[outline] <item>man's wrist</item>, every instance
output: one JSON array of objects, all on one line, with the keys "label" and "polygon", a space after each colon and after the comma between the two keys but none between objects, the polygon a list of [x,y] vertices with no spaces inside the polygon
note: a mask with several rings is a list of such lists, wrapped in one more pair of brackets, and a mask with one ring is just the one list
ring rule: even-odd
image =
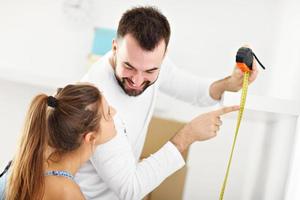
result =
[{"label": "man's wrist", "polygon": [[177,148],[180,153],[182,153],[186,150],[187,150],[189,146],[193,143],[192,139],[188,137],[188,127],[186,126],[178,132],[173,138],[171,138],[170,142],[172,142],[176,148]]},{"label": "man's wrist", "polygon": [[227,82],[230,77],[230,76],[223,79],[216,81],[211,84],[209,92],[212,99],[213,98],[215,100],[220,100],[223,94],[226,90],[227,86]]}]

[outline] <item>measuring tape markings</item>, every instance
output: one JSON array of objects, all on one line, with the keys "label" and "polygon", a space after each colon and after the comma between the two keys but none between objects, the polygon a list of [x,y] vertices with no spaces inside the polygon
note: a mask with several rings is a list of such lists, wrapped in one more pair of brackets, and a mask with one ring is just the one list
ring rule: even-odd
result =
[{"label": "measuring tape markings", "polygon": [[240,109],[238,115],[237,124],[236,126],[234,138],[226,171],[219,198],[219,200],[223,200],[224,195],[228,179],[234,151],[238,134],[242,119],[244,111],[247,95],[249,81],[249,77],[252,69],[253,61],[253,57],[257,60],[260,66],[264,69],[266,69],[265,68],[251,49],[246,47],[241,47],[238,51],[236,57],[236,59],[237,67],[244,73],[243,78],[242,95],[241,93]]},{"label": "measuring tape markings", "polygon": [[225,190],[227,183],[228,178],[232,160],[233,155],[239,130],[243,115],[246,101],[248,87],[248,83],[250,72],[249,73],[248,71],[244,73],[243,79],[242,94],[241,93],[240,109],[238,114],[238,118],[236,128],[233,142],[232,146],[228,163],[225,176],[220,194],[219,200],[223,200]]}]

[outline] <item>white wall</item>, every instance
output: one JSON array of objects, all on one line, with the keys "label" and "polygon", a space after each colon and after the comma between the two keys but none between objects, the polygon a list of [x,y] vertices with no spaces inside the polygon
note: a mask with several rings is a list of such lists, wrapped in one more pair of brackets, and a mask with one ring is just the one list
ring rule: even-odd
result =
[{"label": "white wall", "polygon": [[161,1],[123,1],[113,0],[109,1],[97,0],[85,0],[91,3],[91,13],[92,19],[85,25],[69,20],[70,12],[63,12],[63,1],[35,0],[22,1],[18,0],[2,0],[0,8],[0,41],[1,45],[0,50],[1,57],[0,62],[0,69],[6,73],[1,73],[0,77],[14,78],[20,80],[33,81],[26,77],[33,76],[38,80],[48,79],[50,84],[54,85],[76,80],[86,71],[86,58],[90,50],[93,37],[93,26],[98,26],[116,28],[119,20],[123,12],[130,7],[138,5],[155,5],[168,17],[172,29],[172,33],[169,51],[169,56],[180,66],[200,76],[206,76],[216,78],[223,77],[232,71],[236,52],[239,47],[245,43],[251,45],[268,69],[252,87],[254,93],[263,94],[268,86],[274,58],[280,27],[278,23],[281,17],[281,1],[259,1],[233,0],[225,1],[211,0],[175,2],[169,0]]},{"label": "white wall", "polygon": [[[286,4],[282,4],[283,9],[281,22],[280,25],[280,37],[281,39],[277,42],[276,57],[274,61],[274,65],[276,65],[276,69],[272,77],[272,87],[269,91],[270,95],[277,96],[281,98],[290,99],[296,99],[299,103],[300,95],[300,88],[299,90],[300,82],[299,76],[300,56],[300,36],[300,20],[299,22],[300,14],[300,5],[299,1],[295,0],[289,0]],[[299,170],[300,164],[300,118],[298,118],[298,122],[297,133],[294,139],[293,148],[292,159],[291,159],[289,172],[286,191],[285,199],[291,200],[295,200],[300,198],[300,174]]]},{"label": "white wall", "polygon": [[39,0],[29,0],[25,1],[19,0],[1,0],[0,3],[0,68],[0,77],[8,79],[21,80],[26,82],[39,83],[46,81],[45,85],[58,85],[70,81],[78,80],[86,70],[86,59],[91,47],[93,35],[92,27],[88,25],[84,26],[75,25],[69,22],[67,17],[63,12],[63,1]]},{"label": "white wall", "polygon": [[[156,5],[169,19],[172,30],[172,34],[169,49],[169,56],[179,66],[201,77],[209,77],[217,79],[229,75],[233,68],[237,49],[245,43],[250,44],[268,70],[261,72],[257,81],[249,88],[249,94],[266,95],[299,100],[299,92],[294,95],[299,82],[295,81],[299,62],[298,34],[300,30],[298,10],[300,6],[296,0],[273,0],[259,1],[233,0],[223,1],[219,0],[183,1],[152,1],[86,0],[92,3],[90,11],[92,17],[85,25],[80,21],[70,19],[70,14],[63,12],[62,5],[64,1],[38,0],[0,0],[0,124],[2,130],[0,144],[0,168],[12,156],[27,107],[32,97],[39,92],[53,93],[53,88],[78,79],[86,72],[86,58],[91,48],[92,43],[94,26],[116,28],[122,13],[127,9],[135,5]],[[246,121],[244,135],[248,136],[241,140],[241,154],[236,155],[236,159],[242,161],[234,169],[232,177],[238,178],[229,192],[231,199],[237,198],[250,199],[272,199],[270,188],[284,187],[287,175],[283,173],[276,177],[283,182],[273,187],[267,175],[259,179],[266,170],[260,171],[261,168],[268,167],[270,163],[278,163],[270,154],[274,153],[281,140],[286,136],[282,130],[271,136],[266,134],[266,130],[271,127],[279,130],[294,129],[287,124],[280,125]],[[223,172],[219,165],[227,161],[227,155],[232,138],[223,134],[215,140],[196,145],[191,154],[201,156],[202,159],[194,159],[193,165],[199,167],[199,171],[192,169],[196,173],[188,189],[185,199],[210,199],[218,192],[219,187],[211,184],[222,181]],[[198,109],[162,95],[158,98],[157,114],[166,113],[170,110],[181,114],[178,119],[190,119],[196,115],[213,108]],[[280,154],[280,158],[286,158],[291,141],[295,136],[291,135],[285,140],[284,153]],[[235,119],[227,119],[227,124],[224,128],[224,132],[231,132],[234,126]],[[255,161],[251,166],[245,166],[246,156]],[[243,173],[244,168],[255,174],[255,178]],[[255,128],[255,137],[251,137],[251,130]],[[281,172],[286,172],[286,166],[282,166]],[[283,191],[278,189],[277,194],[283,195]],[[263,149],[264,145],[271,147]],[[287,71],[282,71],[283,66]],[[218,161],[214,160],[218,156]],[[267,193],[262,192],[267,189]]]}]

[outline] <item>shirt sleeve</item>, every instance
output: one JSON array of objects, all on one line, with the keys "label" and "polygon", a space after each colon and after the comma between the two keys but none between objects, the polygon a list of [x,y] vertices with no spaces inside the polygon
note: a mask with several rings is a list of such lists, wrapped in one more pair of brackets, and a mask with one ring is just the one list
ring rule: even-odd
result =
[{"label": "shirt sleeve", "polygon": [[[161,67],[161,74],[159,78],[160,83],[159,87],[160,91],[170,96],[175,98],[197,106],[211,106],[221,102],[214,99],[210,96],[209,91],[210,86],[214,81],[211,79],[206,79],[187,72],[183,70],[178,68],[168,57],[166,57]],[[222,96],[221,101],[222,101],[223,97]]]},{"label": "shirt sleeve", "polygon": [[99,176],[101,177],[111,190],[113,190],[118,197],[123,200],[134,200],[141,199],[155,188],[166,178],[182,167],[183,167],[185,163],[180,153],[177,149],[171,142],[167,142],[161,149],[147,158],[139,162],[137,162],[126,136],[122,134],[117,134],[113,139],[106,143],[97,147],[95,152],[91,159],[91,161]]}]

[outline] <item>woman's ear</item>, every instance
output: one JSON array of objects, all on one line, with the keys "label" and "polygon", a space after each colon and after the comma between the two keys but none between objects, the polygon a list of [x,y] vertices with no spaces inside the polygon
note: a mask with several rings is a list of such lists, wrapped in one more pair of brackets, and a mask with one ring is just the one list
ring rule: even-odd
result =
[{"label": "woman's ear", "polygon": [[93,132],[89,132],[85,134],[83,140],[84,138],[84,142],[87,143],[94,144],[96,140],[96,134],[98,133]]}]

